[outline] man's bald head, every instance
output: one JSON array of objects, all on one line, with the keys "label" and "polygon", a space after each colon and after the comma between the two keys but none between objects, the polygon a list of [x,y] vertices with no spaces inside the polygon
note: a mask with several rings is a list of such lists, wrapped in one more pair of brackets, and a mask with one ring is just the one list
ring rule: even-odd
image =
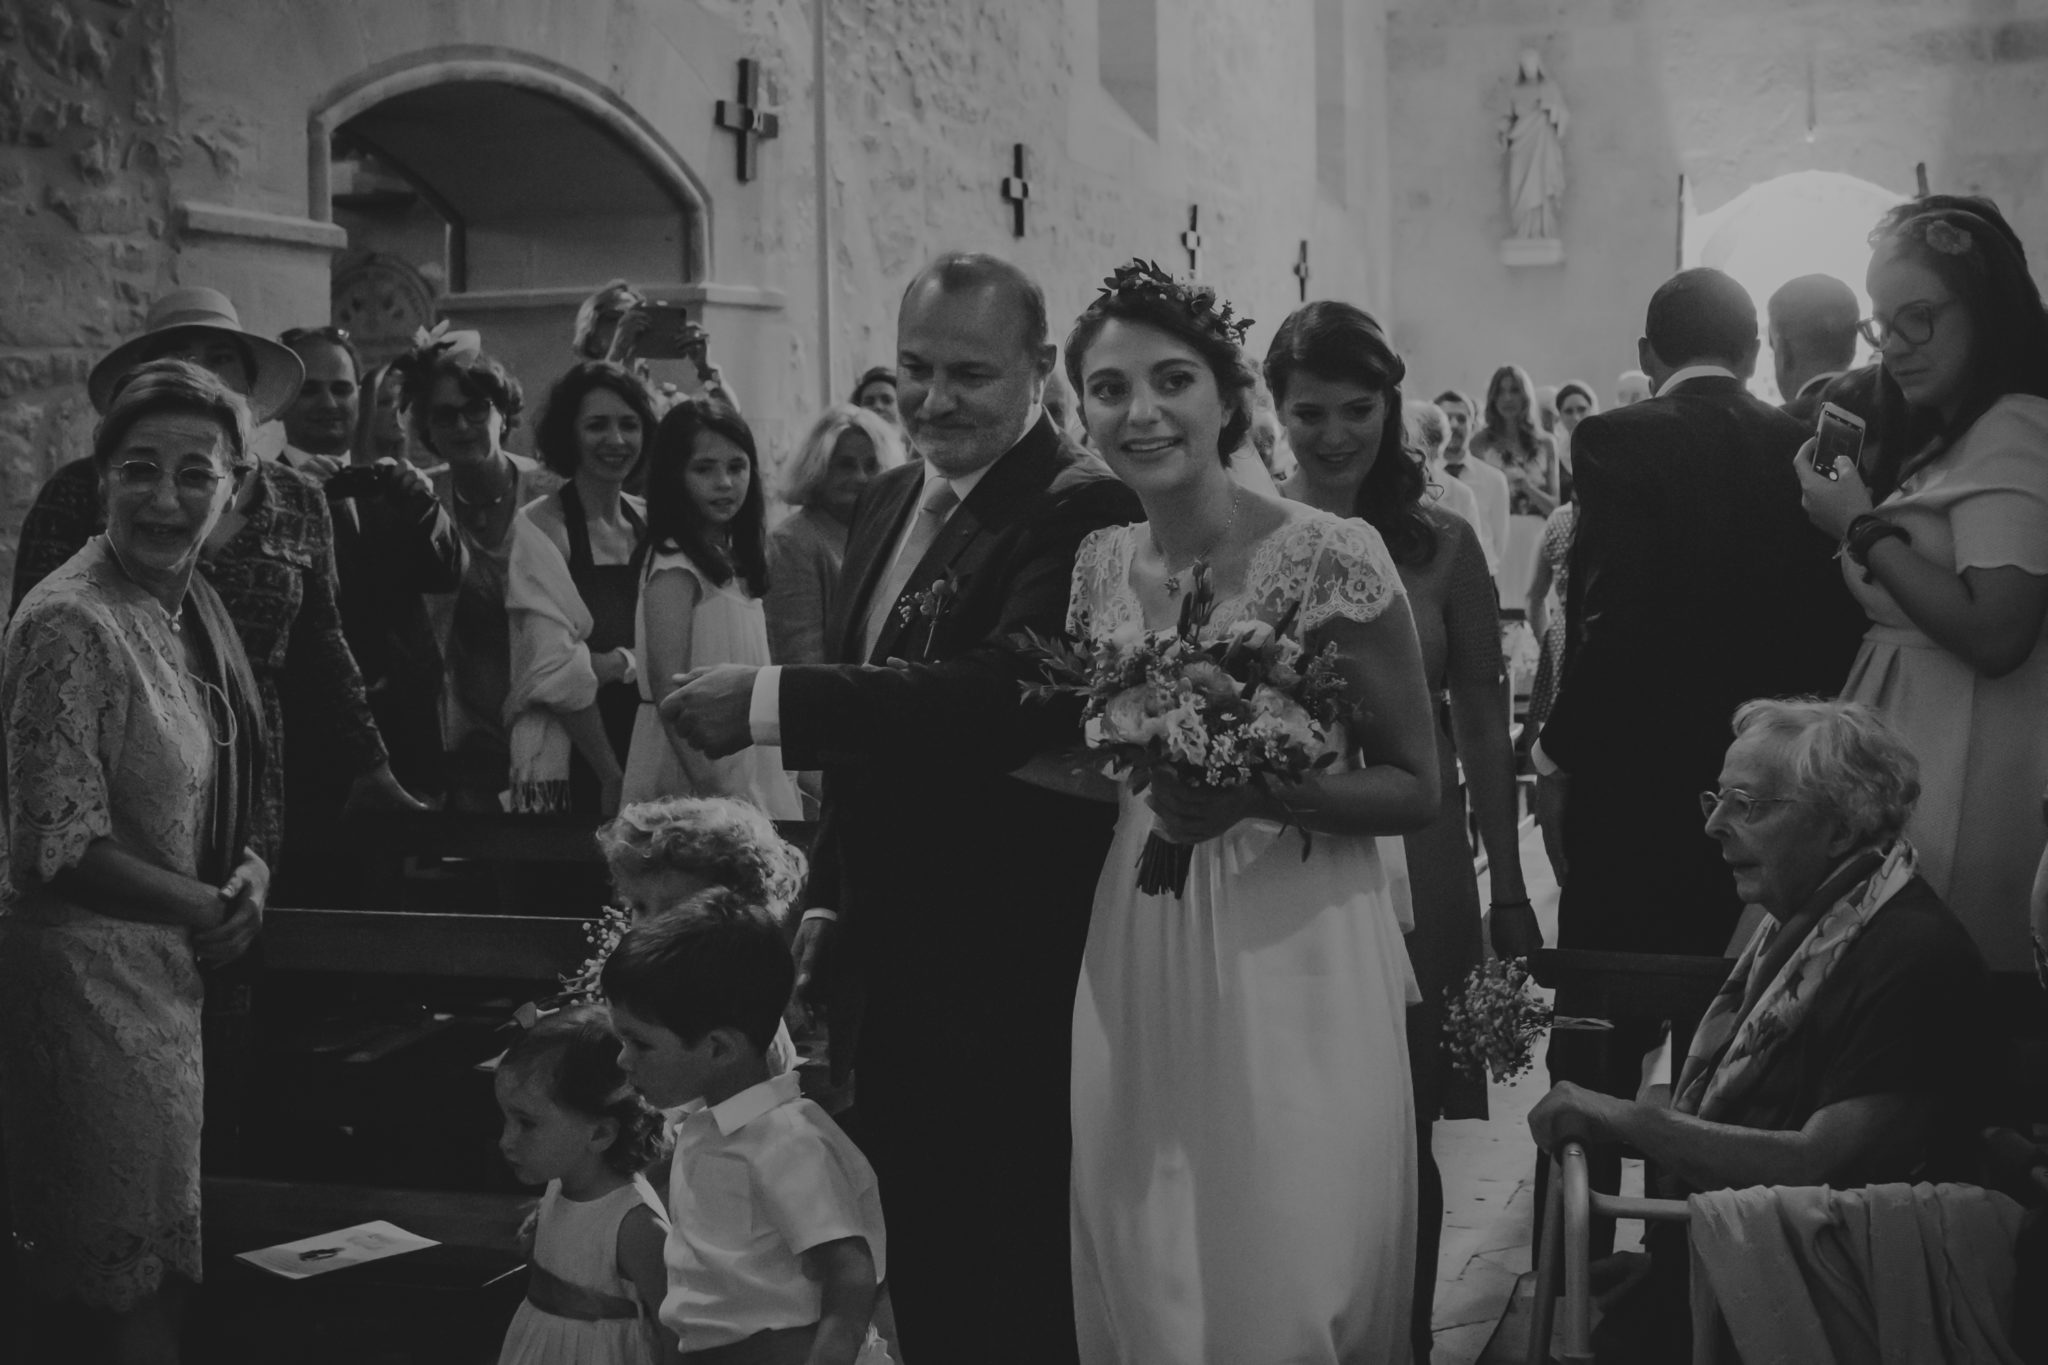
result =
[{"label": "man's bald head", "polygon": [[1814,377],[1850,368],[1855,358],[1859,312],[1855,293],[1847,283],[1826,274],[1809,274],[1789,281],[1772,294],[1767,304],[1767,317],[1776,375],[1782,397],[1789,401]]},{"label": "man's bald head", "polygon": [[983,253],[951,252],[938,257],[917,274],[906,287],[899,314],[906,313],[915,297],[933,292],[956,294],[992,288],[1006,296],[1020,323],[1019,339],[1026,354],[1036,357],[1049,342],[1048,311],[1044,293],[1035,280],[1011,262]]}]

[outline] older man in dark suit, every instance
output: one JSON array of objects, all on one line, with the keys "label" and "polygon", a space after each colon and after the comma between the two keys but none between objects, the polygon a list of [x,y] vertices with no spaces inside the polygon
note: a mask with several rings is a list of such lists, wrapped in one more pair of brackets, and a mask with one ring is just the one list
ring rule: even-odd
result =
[{"label": "older man in dark suit", "polygon": [[1015,267],[985,256],[951,255],[933,263],[909,285],[899,314],[898,399],[907,434],[924,461],[887,472],[866,491],[853,518],[835,609],[837,665],[706,671],[662,703],[671,725],[711,753],[778,741],[792,767],[825,769],[825,799],[808,911],[799,934],[800,979],[826,1000],[838,1035],[856,987],[864,999],[857,1053],[859,1139],[877,1170],[890,1232],[888,1282],[909,1359],[1050,1363],[1076,1359],[1068,1262],[1068,1079],[1071,1015],[1089,908],[1111,833],[1113,811],[999,775],[1074,732],[1041,725],[1022,703],[1017,664],[1002,642],[1023,629],[1062,630],[1075,551],[1088,531],[1140,518],[1137,499],[1095,458],[1062,442],[1041,406],[1054,358],[1041,291]]},{"label": "older man in dark suit", "polygon": [[[1752,697],[1839,692],[1865,623],[1841,580],[1833,545],[1805,520],[1791,462],[1808,429],[1745,391],[1759,348],[1756,309],[1739,284],[1718,270],[1694,269],[1675,275],[1652,296],[1639,355],[1656,397],[1585,419],[1573,437],[1579,518],[1571,555],[1566,658],[1556,703],[1535,749],[1538,815],[1562,888],[1559,946],[1625,952],[1721,955],[1742,910],[1716,844],[1703,833],[1698,793],[1714,788],[1735,707]],[[1650,1046],[1656,1021],[1622,1021],[1603,1050],[1577,1047],[1578,1034],[1553,1046],[1552,1075],[1615,1094],[1634,1095],[1636,1059]],[[1561,1012],[1585,1013],[1585,1005],[1560,996]]]},{"label": "older man in dark suit", "polygon": [[1781,410],[1811,430],[1815,424],[1825,388],[1853,365],[1858,334],[1859,310],[1856,296],[1848,284],[1826,274],[1809,274],[1789,281],[1772,294],[1766,308],[1776,381],[1783,400]]}]

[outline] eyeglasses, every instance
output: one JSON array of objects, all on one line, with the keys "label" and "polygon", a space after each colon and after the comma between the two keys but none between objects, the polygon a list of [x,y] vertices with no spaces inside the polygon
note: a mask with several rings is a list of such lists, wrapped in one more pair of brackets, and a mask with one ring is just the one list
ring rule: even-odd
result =
[{"label": "eyeglasses", "polygon": [[493,411],[493,404],[487,399],[477,399],[465,405],[435,405],[429,408],[428,417],[430,425],[443,428],[454,428],[459,422],[474,426],[481,426],[487,423]]},{"label": "eyeglasses", "polygon": [[318,339],[345,346],[351,343],[351,335],[347,329],[332,325],[316,327],[294,327],[280,333],[279,341],[288,347],[301,340]]},{"label": "eyeglasses", "polygon": [[1735,823],[1746,824],[1753,822],[1761,808],[1780,804],[1811,805],[1816,803],[1798,798],[1756,796],[1740,788],[1729,788],[1721,791],[1702,791],[1699,795],[1699,803],[1704,818],[1713,819],[1725,802]]},{"label": "eyeglasses", "polygon": [[227,475],[218,470],[199,466],[185,466],[167,471],[151,461],[133,460],[116,465],[113,472],[120,486],[128,491],[154,491],[168,473],[181,496],[208,497]]},{"label": "eyeglasses", "polygon": [[1951,299],[1938,303],[1918,302],[1906,305],[1895,312],[1889,320],[1874,315],[1857,323],[1860,334],[1871,346],[1882,349],[1893,335],[1911,346],[1923,345],[1931,341],[1938,317],[1959,300]]}]

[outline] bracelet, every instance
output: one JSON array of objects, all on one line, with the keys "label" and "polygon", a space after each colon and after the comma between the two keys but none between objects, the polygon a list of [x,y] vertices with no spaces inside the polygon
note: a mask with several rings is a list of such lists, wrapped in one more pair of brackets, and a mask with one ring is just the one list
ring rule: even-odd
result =
[{"label": "bracelet", "polygon": [[1897,538],[1910,547],[1913,538],[1906,529],[1873,514],[1865,513],[1852,520],[1843,538],[1841,552],[1864,571],[1864,582],[1869,583],[1875,581],[1868,563],[1868,557],[1875,544],[1884,539]]},{"label": "bracelet", "polygon": [[802,915],[799,921],[800,925],[815,920],[834,922],[838,921],[840,915],[834,910],[820,907],[806,910]]}]

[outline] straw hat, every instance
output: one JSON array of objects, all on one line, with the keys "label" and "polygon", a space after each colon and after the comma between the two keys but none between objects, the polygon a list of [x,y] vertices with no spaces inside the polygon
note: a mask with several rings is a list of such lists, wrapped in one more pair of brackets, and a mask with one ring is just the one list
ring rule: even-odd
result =
[{"label": "straw hat", "polygon": [[251,354],[255,365],[249,402],[256,423],[271,421],[295,400],[303,383],[304,367],[296,353],[279,343],[242,329],[234,304],[221,291],[202,287],[183,287],[167,293],[151,303],[142,334],[118,346],[95,365],[87,381],[88,395],[96,411],[105,413],[118,381],[164,343],[166,334],[189,331],[229,334]]}]

